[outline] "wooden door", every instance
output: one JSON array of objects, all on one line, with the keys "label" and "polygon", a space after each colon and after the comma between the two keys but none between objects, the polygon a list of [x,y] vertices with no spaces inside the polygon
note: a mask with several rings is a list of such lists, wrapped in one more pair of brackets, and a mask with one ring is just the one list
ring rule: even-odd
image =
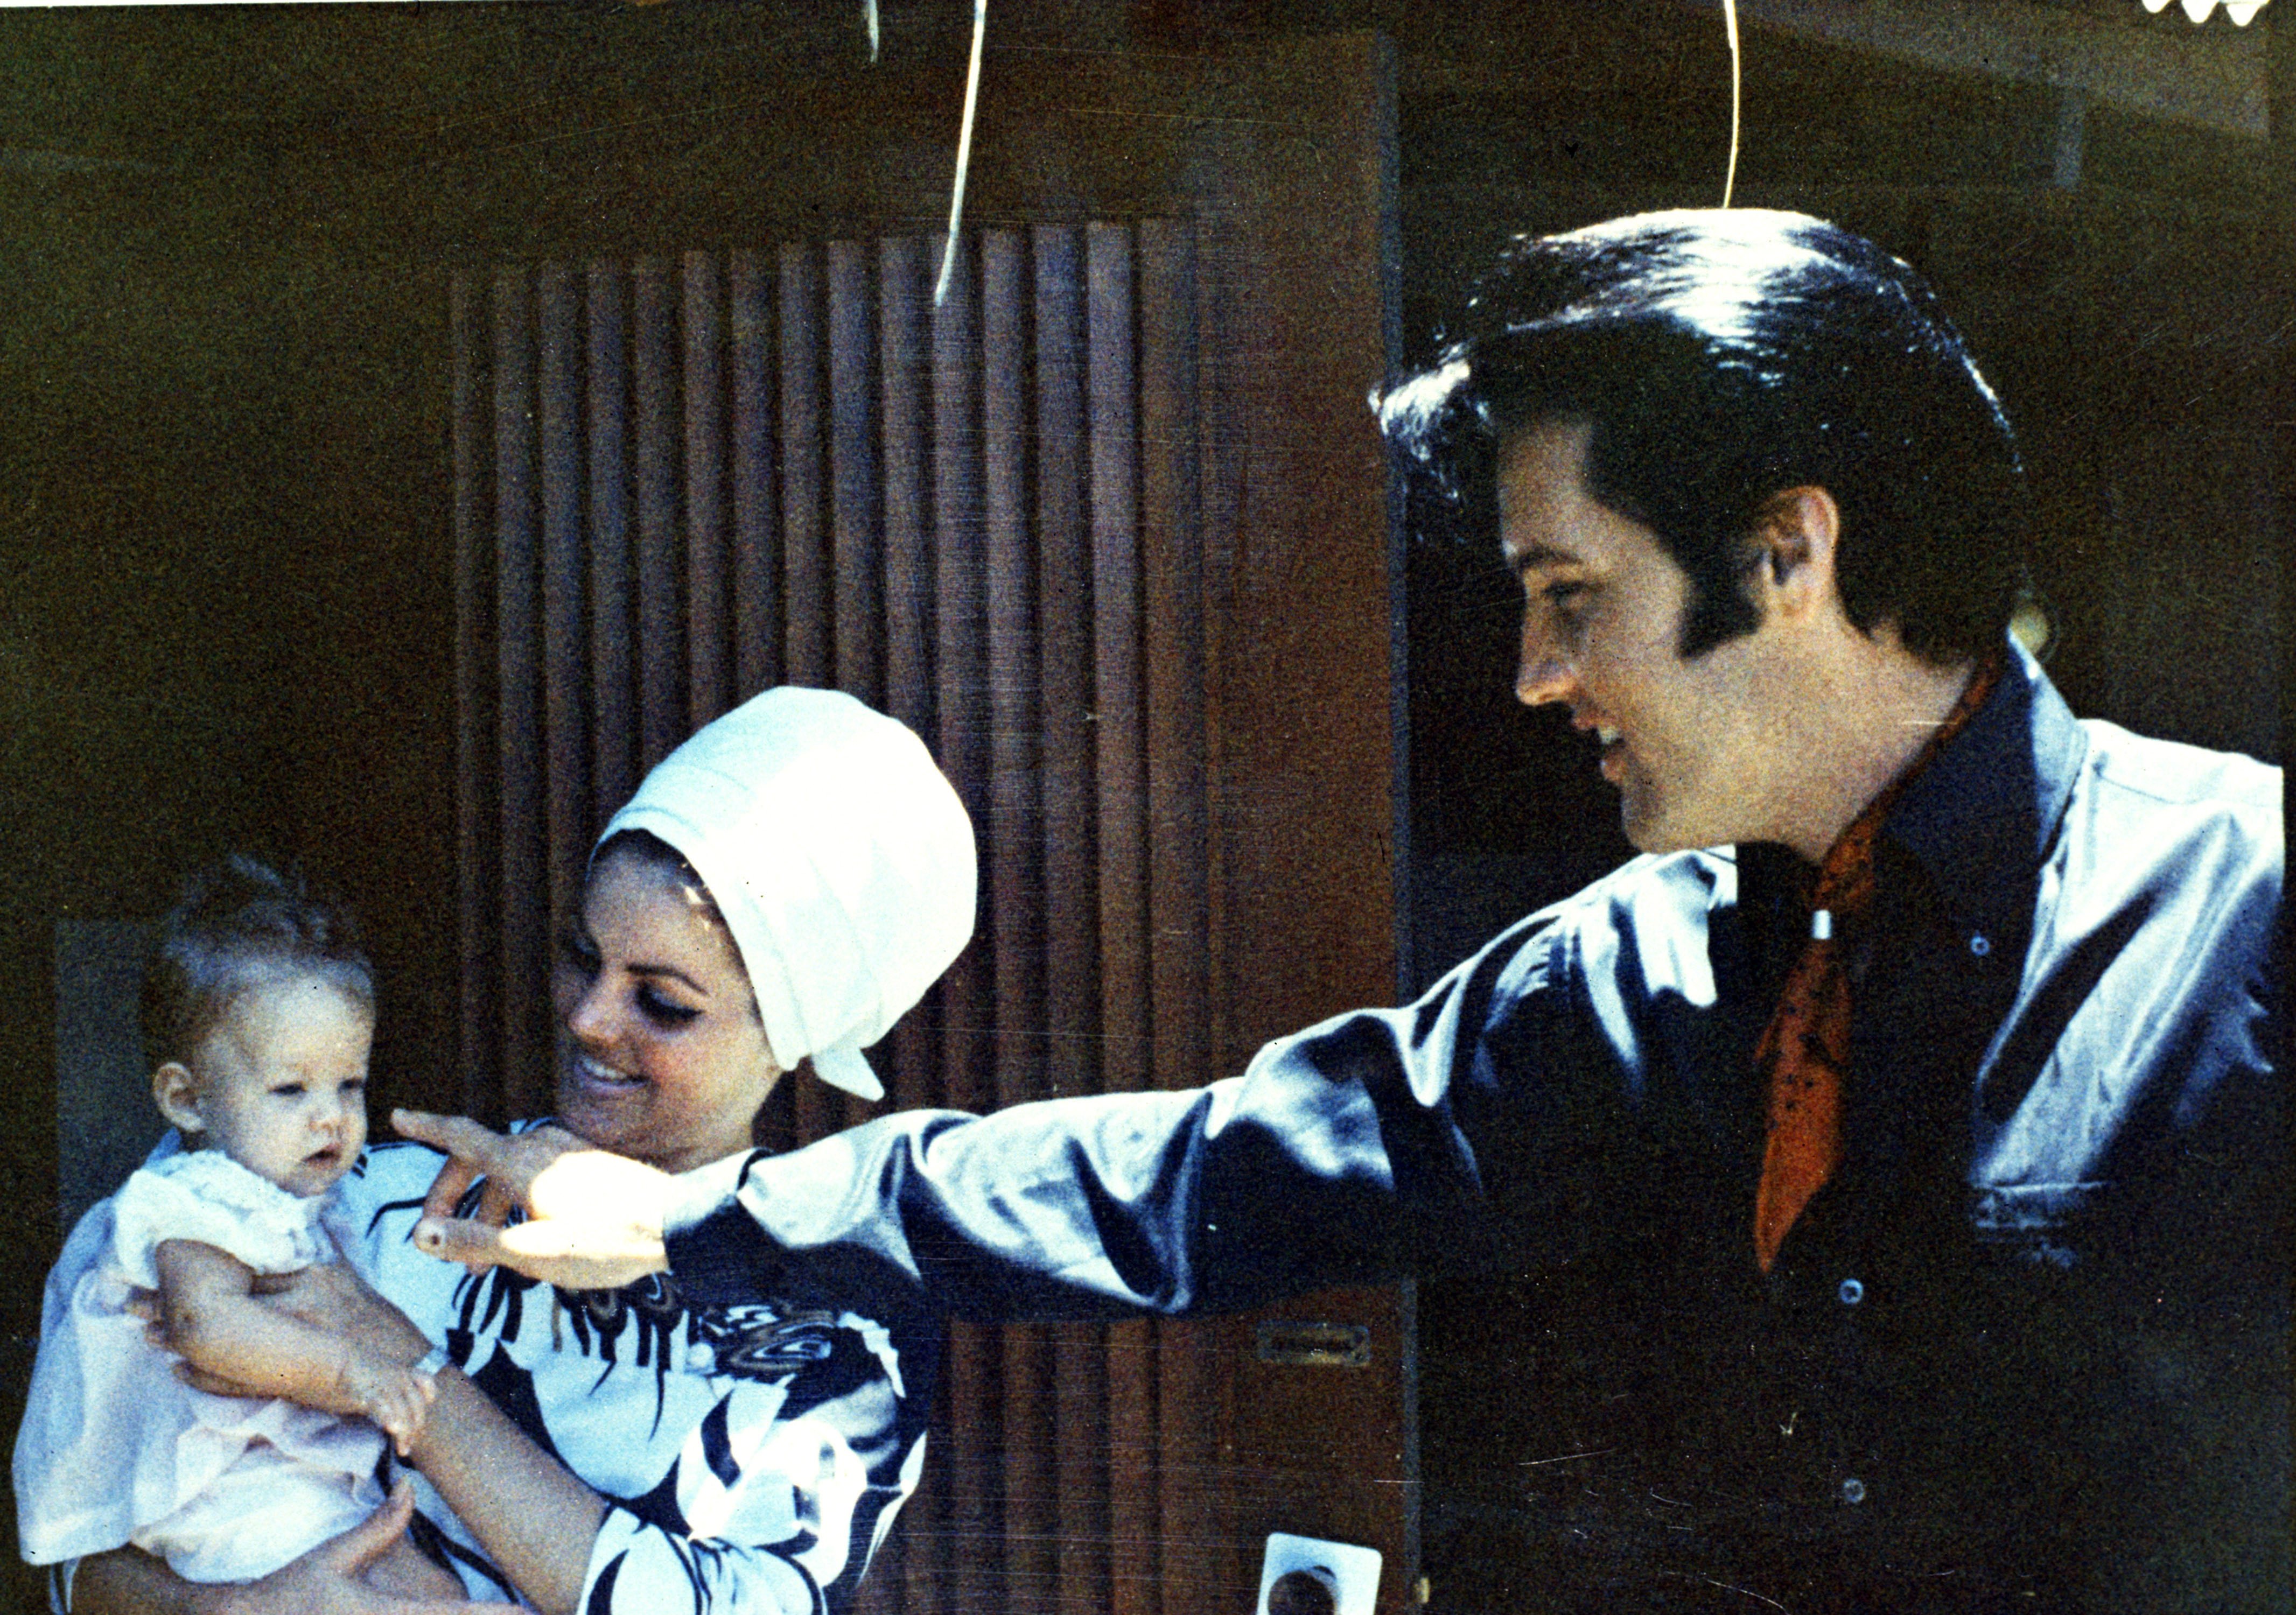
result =
[{"label": "wooden door", "polygon": [[[988,1108],[1053,1094],[1188,1086],[1237,1070],[1264,1038],[1396,989],[1391,500],[1364,393],[1385,373],[1393,325],[1392,70],[1385,46],[1366,36],[1242,57],[1055,61],[1015,94],[1037,135],[1064,142],[1060,172],[1121,175],[1103,200],[1030,196],[1027,171],[988,172],[947,300],[930,297],[937,240],[900,231],[504,266],[456,283],[456,509],[462,594],[463,1105],[495,1116],[539,1110],[547,1098],[546,938],[574,900],[589,836],[641,772],[693,727],[768,683],[836,685],[901,717],[925,736],[972,808],[983,846],[982,918],[972,947],[879,1053],[893,1103]],[[1387,1555],[1383,1605],[1399,1605],[1413,1567],[1408,1307],[1391,1291],[1308,1298],[1267,1319],[955,1331],[928,1473],[866,1595],[883,1609],[1226,1611],[1250,1607],[1268,1529],[1365,1542]],[[861,1109],[801,1078],[772,1136],[801,1142],[859,1119]],[[1286,1321],[1332,1324],[1363,1349],[1302,1362]]]}]

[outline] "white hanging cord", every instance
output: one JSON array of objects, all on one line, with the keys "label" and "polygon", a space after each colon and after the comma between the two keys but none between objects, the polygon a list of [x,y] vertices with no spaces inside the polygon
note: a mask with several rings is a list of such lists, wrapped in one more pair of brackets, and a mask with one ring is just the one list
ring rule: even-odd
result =
[{"label": "white hanging cord", "polygon": [[974,0],[974,25],[959,143],[957,149],[947,238],[934,294],[935,307],[942,305],[951,279],[962,213],[980,75],[987,5],[987,0]]},{"label": "white hanging cord", "polygon": [[880,53],[880,21],[877,0],[862,0],[865,28],[870,48],[870,60],[873,66],[877,63]]},{"label": "white hanging cord", "polygon": [[1742,77],[1741,45],[1735,0],[1722,0],[1731,63],[1731,135],[1729,155],[1722,207],[1726,209],[1731,206],[1740,152]]}]

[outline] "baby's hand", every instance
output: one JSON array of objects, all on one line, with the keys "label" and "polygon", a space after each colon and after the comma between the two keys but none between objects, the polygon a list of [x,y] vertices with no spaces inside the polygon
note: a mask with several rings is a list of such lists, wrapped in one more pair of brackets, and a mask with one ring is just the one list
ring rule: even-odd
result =
[{"label": "baby's hand", "polygon": [[342,1390],[349,1409],[364,1414],[390,1436],[399,1457],[406,1458],[437,1396],[435,1382],[430,1376],[354,1350],[347,1354],[341,1375]]}]

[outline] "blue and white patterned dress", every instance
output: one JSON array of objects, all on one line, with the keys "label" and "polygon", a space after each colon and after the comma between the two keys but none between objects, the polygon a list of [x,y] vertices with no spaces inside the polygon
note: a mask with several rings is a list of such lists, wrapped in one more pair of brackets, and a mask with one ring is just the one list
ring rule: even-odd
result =
[{"label": "blue and white patterned dress", "polygon": [[[358,1267],[523,1430],[609,1503],[583,1588],[584,1615],[674,1615],[674,1611],[818,1611],[841,1609],[922,1472],[926,1424],[940,1355],[939,1326],[928,1317],[888,1326],[848,1312],[757,1304],[691,1308],[667,1275],[615,1291],[565,1291],[500,1268],[474,1275],[416,1250],[408,1239],[442,1158],[426,1146],[394,1143],[372,1147],[338,1188]],[[418,1480],[418,1536],[453,1562],[473,1598],[513,1597],[509,1583],[432,1490]]]}]

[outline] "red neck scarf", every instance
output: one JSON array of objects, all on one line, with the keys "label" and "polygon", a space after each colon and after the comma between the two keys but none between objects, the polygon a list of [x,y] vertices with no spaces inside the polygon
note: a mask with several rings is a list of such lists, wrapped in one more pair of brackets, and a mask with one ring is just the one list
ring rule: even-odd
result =
[{"label": "red neck scarf", "polygon": [[1957,702],[1908,767],[1864,809],[1828,851],[1818,870],[1812,895],[1812,938],[1788,979],[1776,1009],[1757,1048],[1757,1066],[1768,1078],[1767,1135],[1754,1222],[1755,1251],[1761,1271],[1768,1273],[1789,1228],[1840,1163],[1840,1102],[1849,1048],[1851,1019],[1842,935],[1869,906],[1875,887],[1874,849],[1880,830],[1906,788],[1979,710],[2005,670],[1997,655],[1981,662]]}]

